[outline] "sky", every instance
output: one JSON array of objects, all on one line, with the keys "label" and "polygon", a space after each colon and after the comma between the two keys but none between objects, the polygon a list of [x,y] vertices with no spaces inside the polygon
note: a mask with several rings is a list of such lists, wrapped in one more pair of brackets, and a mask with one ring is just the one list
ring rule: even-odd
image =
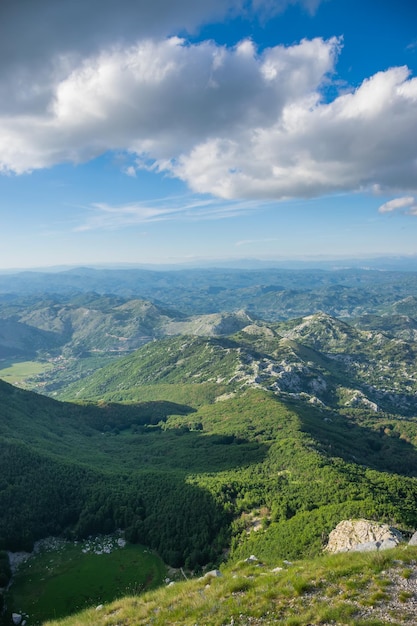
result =
[{"label": "sky", "polygon": [[417,255],[417,3],[409,0],[166,0],[0,0],[0,269],[85,265],[219,263],[242,259],[285,260]]}]

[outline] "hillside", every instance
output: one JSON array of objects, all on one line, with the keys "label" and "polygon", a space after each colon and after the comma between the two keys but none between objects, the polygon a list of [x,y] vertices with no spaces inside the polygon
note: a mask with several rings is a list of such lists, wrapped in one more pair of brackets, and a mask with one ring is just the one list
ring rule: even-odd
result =
[{"label": "hillside", "polygon": [[61,621],[46,622],[45,626],[74,626],[120,624],[128,626],[144,626],[151,623],[157,626],[175,625],[192,626],[196,625],[207,626],[232,625],[238,626],[283,624],[294,626],[342,624],[346,626],[393,626],[415,624],[416,597],[415,584],[417,576],[415,548],[404,550],[399,549],[377,554],[342,554],[295,562],[240,562],[222,569],[219,576],[214,578],[209,576],[186,582],[177,582],[171,586],[137,597],[124,598],[98,609],[94,608]]},{"label": "hillside", "polygon": [[[1,384],[1,421],[0,548],[29,549],[35,539],[53,534],[71,538],[81,538],[123,527],[127,539],[153,547],[167,564],[194,570],[221,562],[227,549],[230,563],[254,554],[269,564],[320,554],[329,531],[343,518],[363,516],[388,521],[409,532],[417,527],[415,504],[417,496],[417,429],[414,421],[388,417],[376,419],[372,414],[351,414],[347,418],[328,410],[288,400],[284,403],[270,392],[249,389],[216,403],[208,404],[200,400],[200,406],[155,402],[126,405],[78,405],[66,404]],[[180,602],[178,623],[188,623],[182,612]],[[257,613],[251,601],[249,616]],[[202,605],[199,619],[205,619]],[[127,617],[125,624],[136,624]],[[161,624],[167,617],[161,612]]]},{"label": "hillside", "polygon": [[[152,399],[169,399],[171,392],[178,396],[172,385],[183,387],[198,383],[217,388],[216,395],[221,396],[227,388],[230,392],[252,387],[273,391],[283,397],[296,395],[310,402],[318,402],[332,408],[363,407],[376,411],[381,410],[403,415],[414,415],[415,409],[417,344],[370,330],[361,330],[322,313],[273,325],[263,322],[251,323],[228,337],[211,337],[181,336],[147,344],[134,353],[67,387],[60,397],[67,399],[130,401],[137,397],[138,389],[147,394],[151,385],[157,393]],[[162,384],[171,386],[160,393],[155,386]]]},{"label": "hillside", "polygon": [[[82,536],[123,527],[129,536],[155,548],[170,563],[203,563],[219,557],[221,547],[226,547],[232,534],[238,539],[233,550],[245,550],[246,542],[255,543],[259,554],[272,550],[269,541],[274,543],[273,554],[293,557],[319,552],[323,535],[342,518],[351,515],[391,517],[407,527],[417,526],[415,508],[409,505],[417,495],[415,442],[417,435],[415,422],[388,417],[376,419],[366,414],[343,417],[329,410],[289,400],[282,404],[272,393],[254,389],[216,403],[193,407],[160,401],[121,406],[115,405],[88,406],[64,404],[2,384],[1,455],[2,488],[0,492],[2,547],[23,546],[47,534],[61,533]],[[246,517],[261,508],[269,526],[266,535],[241,535]],[[297,533],[307,524],[309,531],[302,538]]]}]

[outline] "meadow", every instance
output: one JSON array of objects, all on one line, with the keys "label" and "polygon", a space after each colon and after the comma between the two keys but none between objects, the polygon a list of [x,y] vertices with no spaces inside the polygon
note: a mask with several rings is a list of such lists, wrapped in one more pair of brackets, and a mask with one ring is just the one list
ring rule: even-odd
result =
[{"label": "meadow", "polygon": [[87,607],[94,606],[113,601],[126,595],[138,594],[159,586],[166,576],[166,567],[157,555],[143,546],[128,544],[119,546],[116,537],[101,537],[81,542],[60,542],[56,540],[33,555],[19,567],[6,601],[9,613],[14,612],[25,616],[30,625],[42,624],[45,620],[70,615]]},{"label": "meadow", "polygon": [[29,388],[34,387],[27,380],[37,375],[44,374],[53,369],[53,365],[50,363],[38,361],[6,359],[0,359],[0,377],[8,383]]}]

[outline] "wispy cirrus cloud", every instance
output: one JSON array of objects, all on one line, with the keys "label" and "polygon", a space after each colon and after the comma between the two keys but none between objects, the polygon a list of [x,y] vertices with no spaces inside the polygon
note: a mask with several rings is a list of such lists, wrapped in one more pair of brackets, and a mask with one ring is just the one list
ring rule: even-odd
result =
[{"label": "wispy cirrus cloud", "polygon": [[159,199],[146,202],[135,202],[115,205],[99,202],[84,207],[87,211],[84,222],[73,228],[74,232],[78,232],[98,230],[116,230],[132,226],[154,222],[171,221],[198,221],[224,219],[238,216],[244,213],[252,212],[259,208],[259,203],[243,202],[225,203],[219,199],[192,197],[179,197]]},{"label": "wispy cirrus cloud", "polygon": [[378,212],[384,214],[388,213],[399,212],[408,215],[417,215],[417,203],[416,199],[412,196],[407,196],[405,197],[396,198],[385,203],[378,208]]}]

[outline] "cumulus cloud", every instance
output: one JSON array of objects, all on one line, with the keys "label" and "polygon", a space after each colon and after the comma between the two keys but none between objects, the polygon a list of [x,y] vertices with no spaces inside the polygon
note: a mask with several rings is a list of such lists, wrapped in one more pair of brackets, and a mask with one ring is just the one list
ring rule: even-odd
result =
[{"label": "cumulus cloud", "polygon": [[408,215],[417,215],[417,203],[416,199],[412,196],[396,198],[381,205],[378,210],[382,214],[395,212],[399,211]]},{"label": "cumulus cloud", "polygon": [[22,113],[40,112],[47,104],[57,84],[67,76],[82,60],[114,45],[128,46],[143,38],[164,38],[179,33],[195,33],[202,24],[223,20],[229,16],[241,14],[251,17],[261,14],[266,17],[276,13],[276,5],[282,12],[288,5],[298,4],[312,12],[322,0],[281,0],[276,3],[269,0],[177,0],[90,0],[69,0],[61,2],[56,0],[0,0],[0,111],[12,113],[18,111]]},{"label": "cumulus cloud", "polygon": [[9,169],[18,173],[68,160],[80,162],[112,149],[126,150],[150,158],[155,169],[164,170],[187,179],[189,175],[180,173],[179,164],[207,141],[237,142],[245,141],[248,130],[270,128],[282,115],[284,109],[295,101],[304,100],[332,69],[339,44],[337,39],[305,41],[288,48],[278,46],[265,51],[259,57],[252,42],[244,40],[231,50],[209,41],[190,46],[182,39],[173,37],[162,41],[145,40],[127,48],[117,46],[85,60],[55,87],[53,96],[42,114],[3,115],[0,120],[3,130],[0,140],[0,162],[3,170]]},{"label": "cumulus cloud", "polygon": [[224,18],[227,13],[238,9],[241,0],[213,0],[209,3],[204,0],[151,0],[81,0],[72,0],[64,2],[53,0],[2,0],[0,7],[0,73],[2,77],[0,85],[0,110],[30,112],[37,108],[39,112],[47,103],[56,85],[83,59],[116,44],[129,45],[142,37],[166,37],[180,30],[190,32],[205,21]]},{"label": "cumulus cloud", "polygon": [[273,123],[243,130],[239,139],[214,137],[194,147],[190,153],[182,156],[173,167],[176,174],[187,182],[196,192],[211,191],[227,199],[239,196],[264,198],[307,197],[338,191],[348,191],[371,188],[376,185],[386,189],[417,189],[417,148],[414,139],[417,129],[417,80],[409,78],[407,68],[393,68],[377,74],[366,81],[354,92],[340,96],[330,103],[321,103],[317,93],[305,92],[304,97],[295,98],[283,108],[282,112]]},{"label": "cumulus cloud", "polygon": [[[0,171],[22,173],[64,162],[83,162],[110,150],[124,151],[132,156],[124,171],[132,177],[137,169],[144,168],[182,179],[193,191],[226,199],[264,200],[315,196],[333,192],[375,188],[412,193],[417,189],[417,82],[405,67],[390,68],[371,77],[355,89],[327,101],[321,94],[331,81],[342,45],[339,38],[305,40],[287,47],[278,45],[259,52],[254,41],[246,40],[230,49],[208,40],[194,45],[175,35],[164,39],[159,33],[181,25],[190,29],[206,19],[243,7],[258,11],[260,2],[239,0],[216,0],[209,6],[201,0],[179,0],[178,4],[159,0],[151,3],[129,0],[117,4],[120,15],[112,25],[109,15],[115,15],[116,0],[99,0],[103,12],[97,11],[98,25],[90,25],[98,0],[87,2],[64,3],[68,21],[79,11],[84,16],[78,34],[49,35],[45,25],[46,46],[33,49],[34,72],[25,84],[22,71],[29,73],[31,63],[24,64],[19,53],[0,78],[0,91],[8,94],[0,99]],[[36,4],[42,15],[58,22],[57,34],[65,29],[62,15],[49,0],[32,3],[22,0],[28,24]],[[5,1],[13,19],[21,24],[15,2]],[[48,49],[55,52],[42,68],[39,62]],[[0,38],[0,47],[11,46],[10,37]],[[304,0],[304,7],[313,11],[315,3]],[[156,18],[163,5],[169,12],[161,11],[161,25]],[[132,21],[133,7],[142,9]],[[39,14],[34,31],[39,38]],[[143,30],[155,36],[138,37]],[[268,10],[268,0],[262,0],[262,5]],[[0,64],[6,58],[0,51]]]}]

